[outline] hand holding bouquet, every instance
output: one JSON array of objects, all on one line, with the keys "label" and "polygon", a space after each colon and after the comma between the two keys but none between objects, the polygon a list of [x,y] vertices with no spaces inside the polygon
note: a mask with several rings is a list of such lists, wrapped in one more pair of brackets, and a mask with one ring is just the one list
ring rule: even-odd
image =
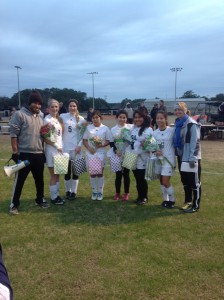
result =
[{"label": "hand holding bouquet", "polygon": [[89,123],[85,122],[79,125],[77,123],[77,127],[79,131],[78,138],[78,142],[80,142],[83,138],[83,136],[88,124]]},{"label": "hand holding bouquet", "polygon": [[55,129],[54,125],[53,125],[50,123],[47,124],[42,126],[40,130],[40,134],[42,138],[46,139],[52,142],[55,142],[55,136],[54,138]]},{"label": "hand holding bouquet", "polygon": [[94,137],[89,138],[89,141],[92,146],[92,147],[97,148],[101,146],[102,146],[102,138],[98,136],[94,136]]}]

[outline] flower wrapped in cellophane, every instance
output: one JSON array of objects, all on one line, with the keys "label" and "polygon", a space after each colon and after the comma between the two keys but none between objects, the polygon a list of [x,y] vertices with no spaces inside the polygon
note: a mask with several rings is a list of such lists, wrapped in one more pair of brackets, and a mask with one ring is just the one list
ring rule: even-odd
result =
[{"label": "flower wrapped in cellophane", "polygon": [[114,141],[116,147],[119,152],[122,153],[124,150],[126,146],[126,143],[129,144],[133,145],[133,140],[131,136],[130,130],[126,128],[122,128],[124,129],[121,129],[120,134],[117,136],[115,136]]},{"label": "flower wrapped in cellophane", "polygon": [[42,126],[40,130],[40,134],[42,138],[46,139],[52,142],[56,142],[55,133],[55,129],[54,125],[53,125],[50,123],[47,124]]},{"label": "flower wrapped in cellophane", "polygon": [[92,136],[94,137],[90,137],[89,140],[90,145],[94,148],[96,148],[98,146],[102,145],[103,142],[101,137],[97,136]]},{"label": "flower wrapped in cellophane", "polygon": [[88,123],[86,122],[83,123],[79,125],[80,124],[77,124],[78,132],[78,142],[80,142],[83,138],[84,133],[86,130]]},{"label": "flower wrapped in cellophane", "polygon": [[[143,150],[146,151],[152,152],[161,151],[163,149],[164,145],[164,143],[160,141],[156,141],[156,139],[151,135],[149,135],[146,139],[142,141],[141,145]],[[161,155],[160,155],[156,158],[158,158],[161,164],[163,164],[164,160],[164,157]]]}]

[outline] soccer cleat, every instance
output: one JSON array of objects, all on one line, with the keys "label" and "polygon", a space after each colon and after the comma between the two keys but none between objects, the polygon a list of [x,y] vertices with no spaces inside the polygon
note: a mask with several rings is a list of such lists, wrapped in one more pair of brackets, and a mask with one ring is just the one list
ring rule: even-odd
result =
[{"label": "soccer cleat", "polygon": [[129,193],[125,193],[123,196],[122,201],[128,201],[129,199]]},{"label": "soccer cleat", "polygon": [[181,207],[182,210],[189,209],[191,206],[192,208],[192,202],[185,202],[183,206],[184,207]]},{"label": "soccer cleat", "polygon": [[97,200],[97,198],[98,194],[94,192],[93,191],[91,199],[93,200]]},{"label": "soccer cleat", "polygon": [[170,208],[168,209],[174,208],[175,202],[169,201],[168,202],[166,208]]},{"label": "soccer cleat", "polygon": [[167,207],[167,206],[169,202],[170,201],[163,201],[161,205],[163,207]]},{"label": "soccer cleat", "polygon": [[135,204],[139,205],[143,205],[147,203],[148,201],[148,199],[146,198],[142,199],[144,200],[140,200]]},{"label": "soccer cleat", "polygon": [[47,201],[46,201],[43,197],[41,202],[37,202],[37,198],[36,201],[36,205],[44,209],[47,208],[49,208],[49,205]]},{"label": "soccer cleat", "polygon": [[64,203],[63,199],[62,199],[58,196],[56,199],[52,200],[51,201],[52,204],[57,205],[64,205]]},{"label": "soccer cleat", "polygon": [[120,194],[118,193],[117,192],[114,196],[114,200],[117,201],[120,199]]},{"label": "soccer cleat", "polygon": [[76,194],[72,192],[70,195],[69,200],[75,200],[76,198]]},{"label": "soccer cleat", "polygon": [[182,210],[186,213],[194,213],[199,211],[199,208],[191,207],[190,207],[187,209]]},{"label": "soccer cleat", "polygon": [[70,199],[71,193],[72,192],[68,191],[67,190],[65,198],[68,199]]},{"label": "soccer cleat", "polygon": [[18,208],[14,206],[11,208],[10,207],[10,212],[9,210],[10,214],[14,215],[18,215],[19,213]]},{"label": "soccer cleat", "polygon": [[99,201],[103,200],[103,194],[102,193],[98,193],[97,197],[97,201],[98,199]]}]

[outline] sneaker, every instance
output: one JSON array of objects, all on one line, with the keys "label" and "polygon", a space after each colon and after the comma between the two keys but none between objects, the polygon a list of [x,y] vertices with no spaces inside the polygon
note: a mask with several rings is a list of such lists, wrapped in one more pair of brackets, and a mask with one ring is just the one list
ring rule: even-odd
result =
[{"label": "sneaker", "polygon": [[42,208],[49,208],[49,205],[47,201],[43,198],[41,202],[37,202],[37,199],[36,201],[36,205]]},{"label": "sneaker", "polygon": [[169,201],[168,202],[166,207],[169,208],[169,209],[174,208],[175,202]]},{"label": "sneaker", "polygon": [[142,199],[144,200],[140,200],[135,204],[139,205],[143,205],[147,203],[148,201],[148,199],[146,198]]},{"label": "sneaker", "polygon": [[194,213],[199,211],[199,208],[197,208],[190,206],[192,207],[190,207],[187,209],[182,210],[186,213]]},{"label": "sneaker", "polygon": [[114,200],[117,201],[120,199],[120,194],[118,193],[116,193],[114,197]]},{"label": "sneaker", "polygon": [[185,202],[183,206],[183,207],[180,208],[183,210],[184,210],[188,209],[192,207],[192,202]]},{"label": "sneaker", "polygon": [[93,200],[97,200],[97,198],[98,194],[94,192],[93,191],[91,199]]},{"label": "sneaker", "polygon": [[129,193],[125,193],[123,196],[122,201],[128,201],[129,199]]},{"label": "sneaker", "polygon": [[57,205],[64,205],[64,203],[63,199],[58,196],[56,199],[52,200],[51,201],[52,204]]},{"label": "sneaker", "polygon": [[69,200],[75,200],[76,198],[76,194],[72,192],[70,195]]},{"label": "sneaker", "polygon": [[19,214],[19,212],[17,207],[13,206],[14,207],[10,208],[10,212],[9,210],[10,214],[17,215]]},{"label": "sneaker", "polygon": [[163,201],[161,205],[163,207],[167,207],[169,201]]},{"label": "sneaker", "polygon": [[99,201],[103,200],[103,194],[102,193],[98,193],[97,197],[97,201],[98,199]]},{"label": "sneaker", "polygon": [[65,197],[66,199],[70,199],[71,196],[71,192],[69,191],[67,191]]}]

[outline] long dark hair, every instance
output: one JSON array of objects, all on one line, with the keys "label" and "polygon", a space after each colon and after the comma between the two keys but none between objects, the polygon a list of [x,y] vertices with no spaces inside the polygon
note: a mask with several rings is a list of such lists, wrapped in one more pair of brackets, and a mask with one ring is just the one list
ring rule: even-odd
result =
[{"label": "long dark hair", "polygon": [[123,114],[127,117],[125,118],[128,118],[128,114],[127,114],[126,110],[122,109],[120,110],[116,113],[116,118],[120,117],[119,116],[119,115]]},{"label": "long dark hair", "polygon": [[139,131],[139,136],[141,136],[145,129],[150,127],[151,123],[151,119],[147,114],[145,109],[138,108],[138,109],[134,111],[133,118],[135,118],[135,115],[138,114],[144,119],[144,120]]}]

